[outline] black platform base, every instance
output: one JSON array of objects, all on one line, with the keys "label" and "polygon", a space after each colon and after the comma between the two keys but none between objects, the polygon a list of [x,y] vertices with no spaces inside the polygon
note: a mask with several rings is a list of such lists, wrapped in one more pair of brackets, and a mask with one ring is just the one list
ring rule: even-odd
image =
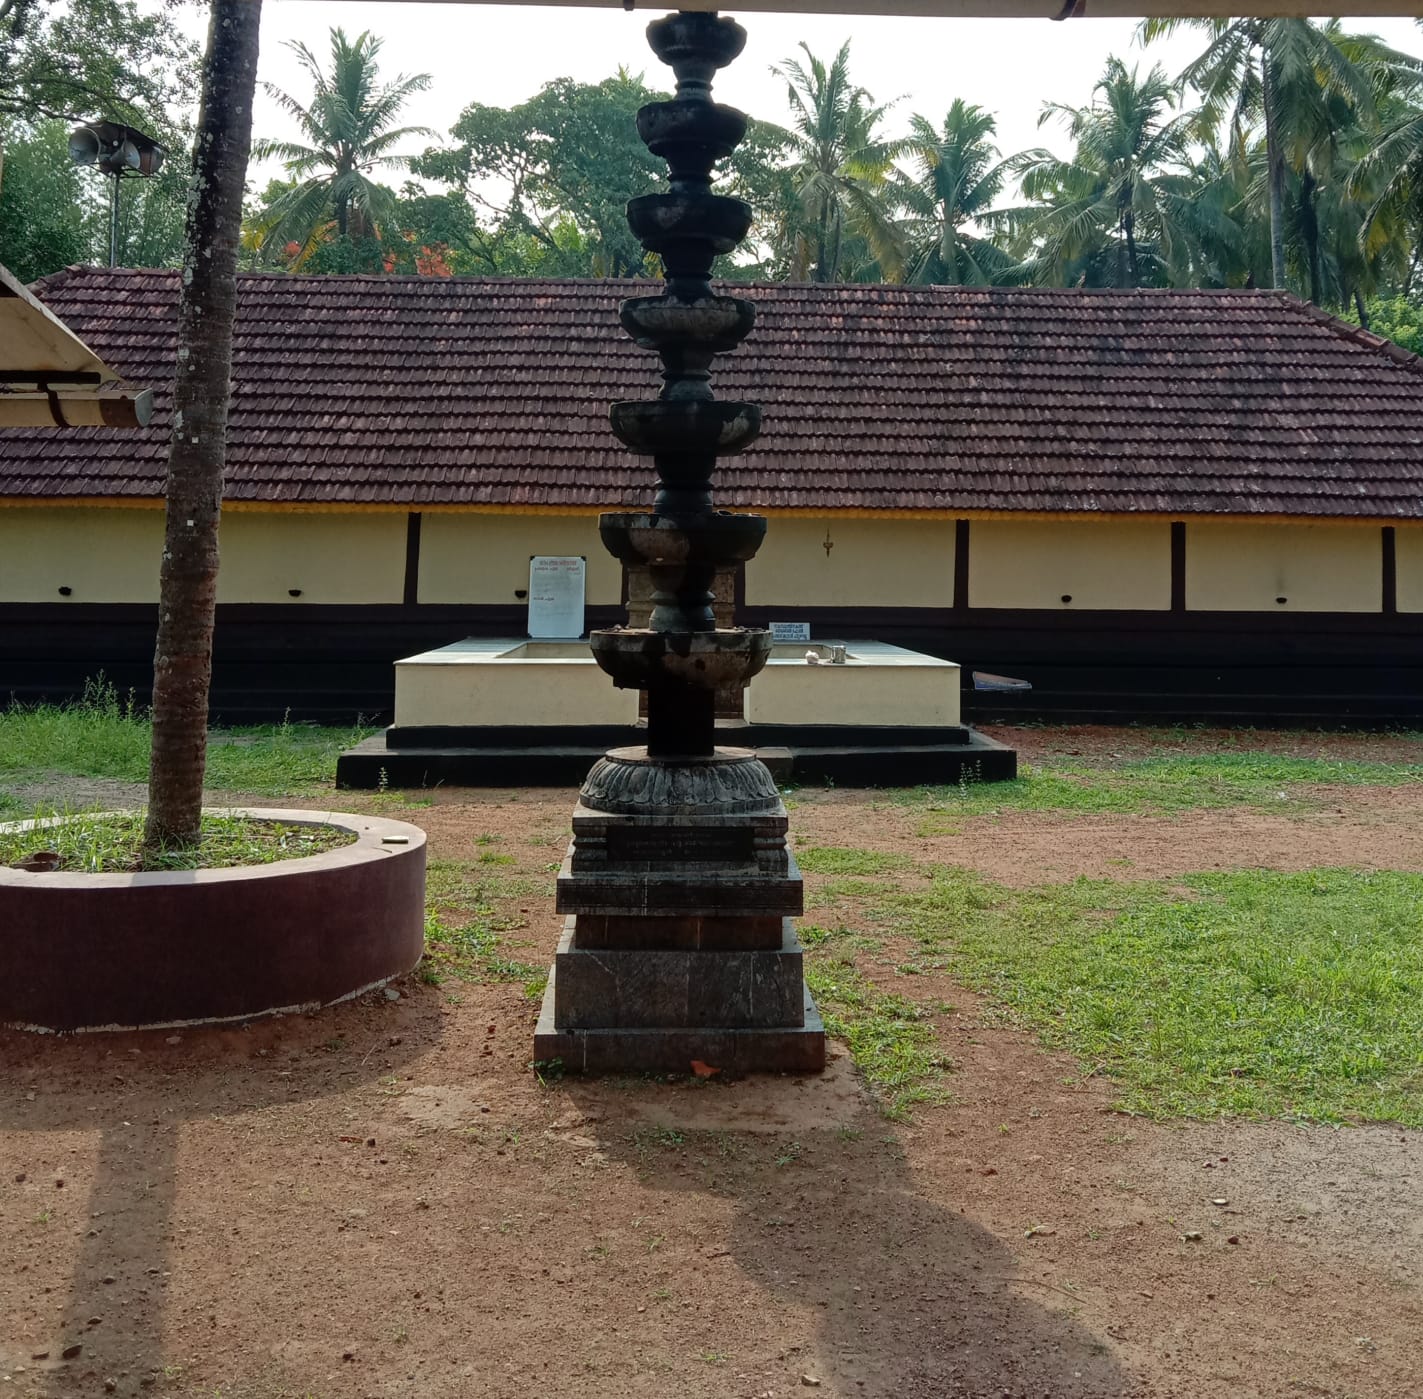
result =
[{"label": "black platform base", "polygon": [[826,1065],[826,1041],[823,1022],[808,989],[804,993],[803,1024],[771,1028],[728,1028],[700,1027],[559,1029],[555,1024],[554,1008],[557,991],[557,969],[551,972],[534,1038],[535,1064],[558,1064],[565,1072],[690,1073],[693,1060],[700,1060],[727,1074],[758,1072],[820,1073]]},{"label": "black platform base", "polygon": [[[744,725],[718,726],[718,739],[725,744],[752,748],[780,783],[875,787],[955,784],[964,779],[989,782],[1017,777],[1017,752],[969,728],[945,731],[966,741],[925,743],[921,730],[818,730],[811,726],[774,734],[764,726],[753,730]],[[469,743],[478,730],[460,730],[464,746],[392,747],[380,733],[338,756],[336,786],[364,790],[445,786],[490,787],[579,786],[609,744],[576,740],[574,730],[562,730],[556,745],[538,741],[537,730],[525,729],[519,743],[488,746]]]}]

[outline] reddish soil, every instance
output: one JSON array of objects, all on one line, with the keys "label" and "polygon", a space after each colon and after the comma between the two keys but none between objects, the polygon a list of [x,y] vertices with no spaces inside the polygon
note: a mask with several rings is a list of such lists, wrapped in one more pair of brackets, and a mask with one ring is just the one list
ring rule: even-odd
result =
[{"label": "reddish soil", "polygon": [[[888,1123],[841,1054],[818,1079],[539,1081],[527,1068],[535,1008],[518,985],[403,984],[400,995],[245,1029],[60,1040],[0,1039],[0,1397],[120,1394],[236,1399],[563,1399],[735,1399],[817,1392],[840,1399],[1248,1399],[1290,1395],[1390,1399],[1423,1395],[1416,1352],[1423,1329],[1423,1144],[1399,1128],[1305,1129],[1281,1123],[1153,1124],[1114,1112],[1112,1087],[1007,1027],[953,983],[874,970],[917,999],[953,1005],[934,1020],[953,1065],[950,1106],[921,1108],[910,1125]],[[957,836],[915,837],[916,813],[856,792],[801,793],[792,819],[799,842],[893,849],[920,861],[956,861],[999,878],[1138,877],[1206,868],[1350,863],[1423,869],[1423,788],[1347,790],[1338,809],[1300,817],[1234,811],[1156,820],[1015,814],[966,820]],[[458,792],[407,813],[430,831],[435,857],[473,861],[490,848],[517,858],[491,872],[527,876],[540,892],[511,897],[511,955],[539,963],[550,955],[558,926],[544,888],[566,835],[572,792]],[[1068,742],[1126,754],[1136,734],[1013,733],[1020,746]],[[1311,738],[1376,758],[1405,740]]]}]

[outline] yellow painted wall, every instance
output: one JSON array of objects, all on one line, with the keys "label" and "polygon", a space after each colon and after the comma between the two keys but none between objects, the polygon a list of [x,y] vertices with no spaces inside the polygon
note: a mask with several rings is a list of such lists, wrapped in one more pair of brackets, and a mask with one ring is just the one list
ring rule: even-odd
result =
[{"label": "yellow painted wall", "polygon": [[1380,612],[1382,604],[1382,549],[1380,528],[1371,526],[1189,522],[1186,528],[1186,603],[1188,610],[1304,612]]},{"label": "yellow painted wall", "polygon": [[[227,512],[222,521],[219,603],[361,604],[400,603],[403,595],[407,525],[405,513],[295,514],[257,512]],[[300,589],[299,597],[290,597],[290,589]]]},{"label": "yellow painted wall", "polygon": [[420,603],[520,604],[515,590],[528,590],[530,555],[586,556],[585,588],[587,605],[617,605],[622,595],[621,565],[605,550],[599,537],[597,517],[448,514],[425,514],[422,523],[419,590]]},{"label": "yellow painted wall", "polygon": [[[746,567],[746,601],[753,606],[854,606],[949,607],[953,603],[954,521],[771,518],[762,548]],[[827,531],[832,547],[826,551]]]},{"label": "yellow painted wall", "polygon": [[[163,516],[160,510],[85,508],[26,508],[0,510],[0,602],[144,603],[157,601],[163,534]],[[67,599],[57,591],[62,585],[73,590]]]},{"label": "yellow painted wall", "polygon": [[969,606],[976,608],[1087,610],[1165,610],[1170,608],[1170,524],[1164,521],[1083,522],[974,520],[970,526],[969,571]]},{"label": "yellow painted wall", "polygon": [[1396,570],[1396,598],[1398,612],[1423,612],[1423,527],[1400,526],[1395,528]]}]

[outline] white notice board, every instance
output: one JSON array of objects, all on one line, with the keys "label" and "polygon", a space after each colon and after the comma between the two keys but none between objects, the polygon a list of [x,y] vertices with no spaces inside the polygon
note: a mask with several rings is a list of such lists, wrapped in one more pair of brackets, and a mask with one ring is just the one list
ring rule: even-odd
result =
[{"label": "white notice board", "polygon": [[770,622],[770,629],[773,642],[794,642],[809,641],[811,637],[810,624],[803,622]]},{"label": "white notice board", "polygon": [[584,627],[585,587],[585,559],[577,556],[533,556],[530,561],[528,631],[531,638],[576,638],[582,635]]}]

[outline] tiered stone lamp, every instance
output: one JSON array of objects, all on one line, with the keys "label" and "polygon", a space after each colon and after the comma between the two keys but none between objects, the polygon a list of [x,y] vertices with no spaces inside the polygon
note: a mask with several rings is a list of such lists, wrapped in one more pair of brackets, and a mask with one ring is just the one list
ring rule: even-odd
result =
[{"label": "tiered stone lamp", "polygon": [[574,1071],[689,1071],[694,1061],[725,1071],[822,1069],[824,1032],[806,987],[793,918],[803,911],[802,878],[786,842],[787,815],[771,773],[749,750],[716,747],[714,701],[717,688],[755,676],[772,651],[768,631],[717,627],[712,608],[714,573],[753,556],[765,535],[765,518],[714,510],[710,484],[718,456],[741,452],[760,432],[758,405],[714,399],[709,374],[715,355],[738,346],[754,325],[753,303],[711,291],[711,265],[745,238],[753,214],[747,203],[711,193],[711,169],[745,137],[746,116],[711,100],[711,77],[740,53],[747,37],[739,25],[715,14],[678,12],[648,26],[650,45],[678,78],[675,99],[646,106],[637,114],[641,139],[670,166],[668,191],[635,198],[628,207],[629,226],[666,269],[664,294],[624,301],[620,323],[637,342],[661,356],[663,387],[657,399],[613,404],[612,430],[629,449],[653,459],[659,485],[651,514],[605,513],[599,525],[604,545],[626,565],[647,568],[654,590],[648,627],[593,632],[593,654],[617,687],[647,690],[647,745],[611,750],[590,770],[573,815],[573,841],[557,882],[557,909],[567,917],[536,1032],[535,1057]]}]

